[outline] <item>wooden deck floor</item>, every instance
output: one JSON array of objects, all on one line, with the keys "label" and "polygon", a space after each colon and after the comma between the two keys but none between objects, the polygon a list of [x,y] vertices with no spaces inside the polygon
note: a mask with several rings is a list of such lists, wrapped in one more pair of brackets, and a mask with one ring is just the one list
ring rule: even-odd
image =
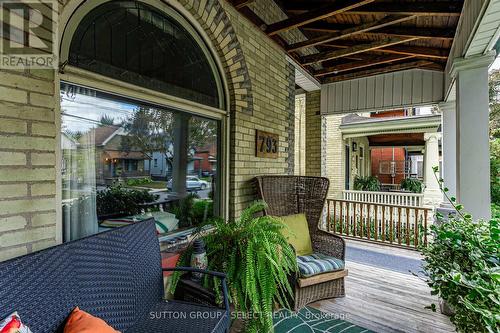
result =
[{"label": "wooden deck floor", "polygon": [[383,333],[398,332],[410,333],[417,332],[433,333],[456,332],[448,317],[424,307],[433,303],[437,303],[437,298],[430,295],[430,289],[424,282],[415,276],[353,262],[346,261],[349,275],[346,279],[346,297],[321,301],[309,305],[319,309],[324,312],[344,314],[346,320],[374,331]]}]

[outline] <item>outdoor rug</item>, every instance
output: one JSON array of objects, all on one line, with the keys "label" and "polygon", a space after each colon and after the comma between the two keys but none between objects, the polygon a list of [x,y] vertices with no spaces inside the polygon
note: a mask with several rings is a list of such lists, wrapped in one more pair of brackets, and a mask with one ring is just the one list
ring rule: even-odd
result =
[{"label": "outdoor rug", "polygon": [[274,315],[274,323],[275,333],[357,333],[374,333],[374,332],[355,325],[344,320],[340,319],[338,315],[322,312],[316,309],[309,307],[304,307],[297,313],[284,309],[277,311]]}]

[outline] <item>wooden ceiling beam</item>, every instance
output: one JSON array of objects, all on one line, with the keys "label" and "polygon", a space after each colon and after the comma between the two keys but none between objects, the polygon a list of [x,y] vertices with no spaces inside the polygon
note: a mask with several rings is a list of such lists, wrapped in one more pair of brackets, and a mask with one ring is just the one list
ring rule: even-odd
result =
[{"label": "wooden ceiling beam", "polygon": [[[421,16],[460,16],[462,8],[462,2],[442,1],[444,2],[423,2],[401,3],[378,3],[360,7],[344,12],[343,14],[365,15],[382,14],[416,15]],[[305,2],[301,3],[291,2],[287,2],[285,7],[287,11],[301,13],[309,11],[312,3]]]},{"label": "wooden ceiling beam", "polygon": [[361,53],[372,51],[386,47],[395,45],[411,41],[417,38],[402,38],[396,37],[394,38],[388,38],[378,41],[366,44],[361,44],[353,46],[348,48],[337,50],[329,51],[311,55],[305,56],[301,58],[301,64],[306,65],[336,59]]},{"label": "wooden ceiling beam", "polygon": [[300,27],[307,24],[318,21],[331,16],[346,12],[375,1],[376,0],[338,0],[331,4],[315,9],[310,10],[302,14],[268,25],[264,32],[271,36],[281,32]]},{"label": "wooden ceiling beam", "polygon": [[415,58],[415,56],[403,55],[390,55],[386,56],[371,57],[370,59],[361,61],[357,61],[331,66],[320,70],[314,71],[314,76],[320,77],[321,76],[326,76],[326,75],[342,73],[342,72],[364,68],[383,64]]},{"label": "wooden ceiling beam", "polygon": [[[386,27],[381,29],[365,31],[363,33],[370,35],[383,35],[405,37],[414,37],[436,39],[442,39],[449,40],[454,39],[455,29],[434,28],[408,27]],[[329,33],[338,33],[343,30],[355,29],[355,26],[332,24],[324,22],[317,22],[303,27],[301,28],[304,30],[309,31]]]},{"label": "wooden ceiling beam", "polygon": [[350,37],[358,34],[367,32],[372,30],[379,29],[391,25],[403,22],[411,19],[416,16],[389,15],[379,20],[363,24],[347,29],[314,38],[301,42],[289,45],[286,49],[288,51],[292,51],[325,43],[344,38]]},{"label": "wooden ceiling beam", "polygon": [[[449,49],[444,49],[425,47],[418,46],[400,45],[393,46],[381,48],[372,50],[373,52],[380,53],[392,54],[407,55],[413,55],[417,57],[430,58],[444,60],[448,58],[449,53]],[[337,41],[333,43],[322,44],[326,46],[343,49],[355,47],[356,43],[349,41]]]},{"label": "wooden ceiling beam", "polygon": [[406,70],[416,68],[420,68],[436,70],[443,70],[444,66],[435,63],[431,61],[422,60],[416,61],[378,68],[359,71],[348,73],[341,75],[333,76],[323,79],[322,83],[329,83],[343,81],[358,78],[381,74],[398,71]]},{"label": "wooden ceiling beam", "polygon": [[254,0],[232,0],[231,3],[237,10],[239,10],[249,5],[254,2],[256,1]]}]

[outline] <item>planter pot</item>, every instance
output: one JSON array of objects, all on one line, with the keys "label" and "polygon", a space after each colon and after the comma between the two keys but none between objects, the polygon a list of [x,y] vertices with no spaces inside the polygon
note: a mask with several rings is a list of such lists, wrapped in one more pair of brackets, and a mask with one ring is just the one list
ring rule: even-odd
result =
[{"label": "planter pot", "polygon": [[455,310],[453,308],[447,301],[440,298],[439,299],[439,304],[440,312],[445,315],[450,316],[454,314],[455,312]]}]

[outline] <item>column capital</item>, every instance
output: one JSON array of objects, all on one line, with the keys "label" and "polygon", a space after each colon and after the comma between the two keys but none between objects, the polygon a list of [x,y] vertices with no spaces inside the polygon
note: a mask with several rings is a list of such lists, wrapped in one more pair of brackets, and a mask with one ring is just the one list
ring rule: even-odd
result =
[{"label": "column capital", "polygon": [[432,133],[424,133],[424,141],[433,141],[433,140],[437,141],[442,138],[442,134],[438,132],[434,132]]},{"label": "column capital", "polygon": [[454,59],[451,67],[450,72],[451,77],[457,77],[458,72],[469,69],[473,69],[477,68],[488,67],[494,62],[496,56],[496,52],[492,50],[487,53],[483,55],[469,57],[463,58],[464,57]]}]

